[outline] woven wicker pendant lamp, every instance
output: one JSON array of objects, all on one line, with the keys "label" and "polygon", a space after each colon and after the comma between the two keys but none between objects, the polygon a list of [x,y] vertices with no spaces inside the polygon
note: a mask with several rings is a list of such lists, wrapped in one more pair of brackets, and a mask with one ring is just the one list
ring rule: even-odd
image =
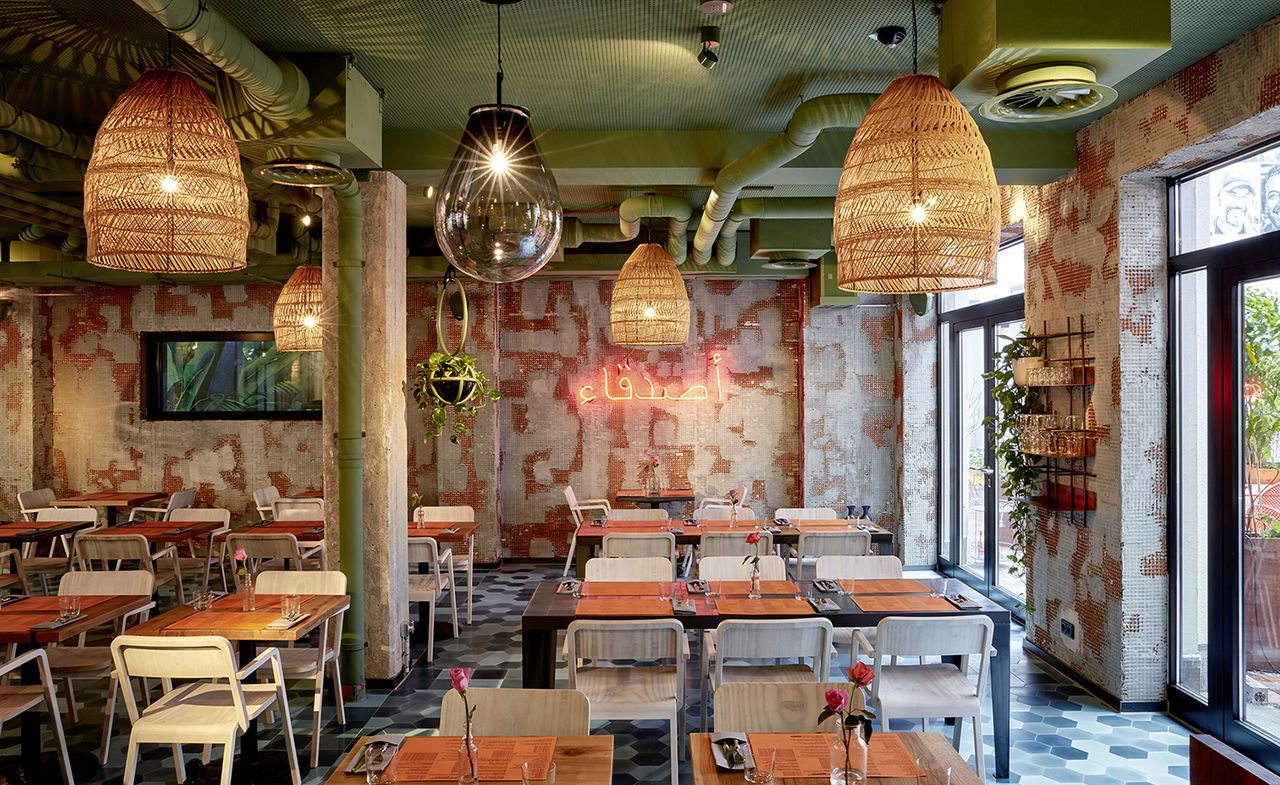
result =
[{"label": "woven wicker pendant lamp", "polygon": [[646,242],[638,246],[623,265],[612,292],[610,307],[610,323],[613,344],[639,346],[666,346],[687,344],[690,325],[690,305],[686,286],[673,259],[660,245]]},{"label": "woven wicker pendant lamp", "polygon": [[227,125],[203,90],[185,73],[164,69],[148,71],[118,98],[99,129],[85,177],[84,204],[88,262],[103,267],[149,273],[179,274],[235,271],[246,267],[249,201],[238,150]]},{"label": "woven wicker pendant lamp", "polygon": [[273,310],[273,326],[277,349],[283,351],[321,351],[323,334],[322,308],[322,268],[318,265],[299,265],[282,288]]},{"label": "woven wicker pendant lamp", "polygon": [[[836,196],[834,226],[838,289],[854,292],[913,294],[974,288],[995,283],[1001,207],[990,153],[973,118],[941,81],[932,75],[915,73],[894,79],[866,114],[847,152]],[[913,71],[918,70],[916,2],[911,0]]]}]

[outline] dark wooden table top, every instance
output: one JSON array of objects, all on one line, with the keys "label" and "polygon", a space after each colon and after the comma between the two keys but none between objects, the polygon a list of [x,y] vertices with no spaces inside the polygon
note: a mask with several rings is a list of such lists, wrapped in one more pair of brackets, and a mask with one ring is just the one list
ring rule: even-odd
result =
[{"label": "dark wooden table top", "polygon": [[[555,750],[552,760],[556,767],[556,784],[561,785],[609,785],[612,780],[613,738],[608,735],[592,735],[579,737],[557,737]],[[351,775],[345,773],[345,769],[355,761],[355,757],[369,737],[362,737],[336,767],[333,772],[325,782],[329,785],[364,785],[366,778],[365,774]],[[401,785],[417,784],[424,785],[430,781],[397,779]],[[453,785],[453,781],[447,782],[441,781],[441,785]],[[741,776],[739,772],[737,784],[741,784]]]},{"label": "dark wooden table top", "polygon": [[[463,521],[441,522],[434,521],[421,523],[410,521],[408,525],[408,537],[412,539],[426,537],[435,538],[438,542],[455,543],[465,542],[473,536],[480,526],[480,522],[470,521]],[[453,532],[445,532],[450,528]]]},{"label": "dark wooden table top", "polygon": [[92,532],[88,532],[81,536],[90,537],[129,534],[143,535],[152,544],[183,543],[193,540],[206,538],[209,534],[222,526],[220,523],[209,521],[165,522],[167,521],[147,521],[127,522]]},{"label": "dark wooden table top", "polygon": [[161,614],[128,629],[130,634],[172,636],[220,636],[232,641],[282,642],[297,641],[321,626],[327,619],[349,607],[351,599],[346,595],[302,595],[302,611],[308,617],[288,629],[268,629],[265,625],[281,617],[281,595],[257,594],[256,611],[242,611],[242,597],[238,594],[232,594],[218,600],[210,610],[200,611],[189,605],[184,605]]},{"label": "dark wooden table top", "polygon": [[[740,519],[736,527],[731,527],[728,520],[704,520],[696,523],[683,519],[657,520],[624,520],[608,519],[604,527],[594,525],[592,521],[584,521],[577,531],[578,543],[596,543],[609,533],[649,533],[669,531],[672,526],[684,530],[675,533],[678,544],[696,544],[705,532],[740,532],[743,537],[766,526],[775,525],[770,521],[759,519]],[[801,533],[820,531],[850,531],[846,520],[831,521],[793,521],[792,527],[776,526],[778,530],[772,534],[774,544],[797,544]],[[873,543],[891,543],[894,537],[891,532],[862,523],[871,537]]]},{"label": "dark wooden table top", "polygon": [[[874,785],[918,785],[949,782],[953,785],[981,785],[981,780],[940,733],[898,733],[910,753],[919,760],[926,772],[923,778],[909,777],[905,778],[871,777],[865,781]],[[715,767],[711,747],[711,734],[695,733],[690,735],[689,753],[694,785],[742,785],[743,772],[722,772]],[[828,785],[830,775],[816,778],[774,778],[774,785]],[[949,781],[946,773],[949,768],[951,772]],[[832,734],[821,734],[827,738]]]},{"label": "dark wooden table top", "polygon": [[82,619],[53,629],[43,630],[33,630],[31,625],[55,619],[59,616],[57,596],[26,598],[0,606],[0,643],[30,643],[41,644],[60,643],[77,637],[82,633],[146,606],[153,600],[148,596],[104,596],[82,595]]},{"label": "dark wooden table top", "polygon": [[31,521],[21,521],[0,522],[0,542],[19,543],[35,542],[49,539],[94,526],[92,521],[57,521],[53,520]]},{"label": "dark wooden table top", "polygon": [[57,507],[129,507],[141,505],[148,502],[168,497],[168,493],[160,492],[131,492],[101,491],[67,496],[50,502],[50,506]]},{"label": "dark wooden table top", "polygon": [[[282,521],[269,521],[256,523],[234,530],[233,534],[293,534],[300,542],[312,542],[325,540],[324,528],[325,522],[321,520],[284,520]],[[218,542],[225,538],[219,537]]]},{"label": "dark wooden table top", "polygon": [[650,504],[657,503],[673,503],[693,501],[695,497],[692,489],[662,489],[655,493],[649,493],[641,489],[621,489],[614,495],[617,502]]},{"label": "dark wooden table top", "polygon": [[[980,614],[1008,622],[1009,611],[969,588],[962,591],[965,596],[977,604],[977,609],[963,610],[949,603],[946,610],[915,611],[898,609],[879,611],[863,610],[857,603],[857,598],[843,592],[822,593],[814,589],[811,581],[792,581],[803,597],[829,598],[839,607],[835,611],[818,613],[803,599],[803,608],[794,604],[794,591],[775,595],[766,594],[761,601],[745,600],[745,582],[722,582],[737,584],[733,593],[726,589],[720,598],[688,593],[688,584],[683,582],[670,584],[677,598],[688,598],[694,606],[694,614],[672,613],[669,601],[661,609],[654,593],[642,612],[634,612],[640,606],[627,602],[627,598],[618,598],[619,613],[608,613],[605,598],[591,604],[602,612],[578,614],[580,600],[567,593],[557,593],[562,581],[546,581],[537,586],[522,615],[522,629],[563,629],[576,619],[676,618],[688,629],[710,629],[729,618],[755,619],[817,617],[827,618],[835,627],[855,627],[874,626],[885,616],[943,616]],[[932,600],[925,591],[914,595],[897,592],[889,594],[862,594],[857,596],[884,598],[917,597]],[[758,609],[767,609],[772,612],[759,613]],[[769,603],[772,599],[786,602]],[[726,604],[717,600],[733,600]]]}]

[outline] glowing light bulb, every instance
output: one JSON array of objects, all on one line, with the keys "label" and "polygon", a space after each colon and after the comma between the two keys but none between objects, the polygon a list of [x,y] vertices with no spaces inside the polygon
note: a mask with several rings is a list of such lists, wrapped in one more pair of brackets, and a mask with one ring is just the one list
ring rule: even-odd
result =
[{"label": "glowing light bulb", "polygon": [[503,257],[503,249],[499,246],[495,245],[493,253],[493,258],[496,260],[501,260]]},{"label": "glowing light bulb", "polygon": [[495,145],[489,157],[488,164],[491,171],[498,174],[505,173],[509,167],[509,159],[506,153],[501,146]]},{"label": "glowing light bulb", "polygon": [[910,214],[910,220],[918,224],[924,222],[926,215],[924,206],[918,203],[912,207]]},{"label": "glowing light bulb", "polygon": [[435,192],[434,185],[429,185],[425,190],[425,197],[429,199],[434,198]]},{"label": "glowing light bulb", "polygon": [[312,223],[312,216],[309,214],[303,214],[301,218],[301,224],[305,227],[310,227]]},{"label": "glowing light bulb", "polygon": [[643,314],[645,318],[653,318],[657,315],[654,307],[650,306],[646,306],[644,309]]},{"label": "glowing light bulb", "polygon": [[304,327],[309,330],[314,329],[318,326],[319,322],[318,317],[309,314],[303,317],[302,323]]},{"label": "glowing light bulb", "polygon": [[179,184],[177,178],[171,174],[167,174],[160,180],[160,186],[162,190],[168,193],[176,193],[179,189]]}]

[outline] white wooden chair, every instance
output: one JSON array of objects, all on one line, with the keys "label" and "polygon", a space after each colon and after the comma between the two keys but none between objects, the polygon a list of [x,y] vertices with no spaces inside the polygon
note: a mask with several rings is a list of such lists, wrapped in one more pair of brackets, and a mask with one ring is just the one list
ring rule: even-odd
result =
[{"label": "white wooden chair", "polygon": [[[475,522],[475,511],[470,505],[456,505],[454,506],[420,506],[414,509],[413,520],[417,522]],[[466,577],[467,624],[471,624],[473,619],[474,589],[474,536],[468,540],[466,553],[460,556],[452,547],[448,548],[453,552],[453,563],[455,570],[465,569]]]},{"label": "white wooden chair", "polygon": [[[231,783],[236,741],[247,729],[250,721],[271,710],[278,709],[288,760],[292,785],[301,785],[296,745],[292,729],[279,650],[273,647],[265,649],[251,662],[238,669],[231,643],[220,637],[182,637],[124,635],[114,638],[111,647],[116,673],[123,684],[126,707],[132,724],[123,779],[124,785],[134,784],[141,744],[171,744],[179,782],[183,779],[182,744],[222,745],[222,783]],[[133,690],[133,678],[161,678],[165,694],[142,709]],[[247,682],[248,677],[257,674],[258,682]]]},{"label": "white wooden chair", "polygon": [[728,682],[719,687],[714,694],[714,724],[716,733],[732,732],[741,733],[789,733],[822,731],[833,732],[838,729],[834,716],[820,725],[815,721],[826,705],[825,695],[828,690],[842,690],[850,694],[850,706],[860,710],[864,705],[864,695],[847,682],[779,683],[749,682]]},{"label": "white wooden chair", "polygon": [[[324,679],[327,671],[332,680],[338,725],[345,726],[346,722],[339,658],[344,613],[340,612],[327,620],[321,627],[314,646],[291,646],[280,649],[281,666],[286,679],[312,681],[312,735],[310,764],[313,769],[319,766],[319,741],[322,724],[322,710]],[[347,581],[345,574],[339,571],[267,571],[258,577],[257,590],[263,594],[338,595],[346,595]]]},{"label": "white wooden chair", "polygon": [[[615,719],[667,721],[669,727],[671,784],[677,785],[679,753],[683,737],[684,679],[685,675],[684,628],[677,619],[660,619],[643,621],[575,620],[567,629],[569,687],[585,693],[590,703],[591,718],[595,721]],[[607,665],[617,660],[654,662],[666,661],[672,664],[640,665]],[[580,667],[578,663],[585,660],[590,663]]]},{"label": "white wooden chair", "polygon": [[[108,763],[119,684],[115,674],[110,646],[89,646],[85,644],[87,633],[81,633],[75,645],[50,646],[47,651],[49,669],[55,678],[61,680],[64,686],[68,717],[72,724],[79,723],[73,680],[108,680],[108,692],[98,757],[101,766]],[[106,572],[72,571],[63,576],[58,588],[58,595],[103,596],[134,596],[151,597],[154,591],[155,576],[147,570],[122,570]],[[154,606],[153,602],[137,610],[132,611],[121,618],[117,633],[123,633],[134,616],[139,622],[147,620]]]},{"label": "white wooden chair", "polygon": [[198,551],[190,556],[178,555],[180,566],[186,575],[202,575],[201,591],[208,590],[211,571],[215,564],[219,569],[223,591],[229,591],[230,587],[227,580],[226,569],[226,538],[231,532],[230,524],[231,511],[221,508],[183,508],[172,511],[168,520],[179,527],[184,523],[203,522],[219,523],[219,527],[205,536],[205,549],[202,556]]},{"label": "white wooden chair", "polygon": [[610,509],[608,516],[610,520],[627,521],[671,521],[670,516],[666,510],[659,508],[625,508],[623,509]]},{"label": "white wooden chair", "polygon": [[799,508],[780,508],[775,510],[774,518],[785,518],[792,521],[801,520],[835,520],[839,517],[834,509],[825,507],[801,507]]},{"label": "white wooden chair", "polygon": [[574,528],[564,569],[562,575],[567,576],[569,570],[573,563],[576,549],[576,540],[577,530],[582,524],[585,519],[584,513],[591,513],[591,517],[608,517],[611,513],[611,506],[607,499],[602,498],[596,499],[578,500],[572,486],[564,486],[564,493]]},{"label": "white wooden chair", "polygon": [[662,557],[643,557],[609,558],[600,557],[587,560],[585,580],[590,581],[646,581],[669,582],[674,580],[672,563],[669,559]]},{"label": "white wooden chair", "polygon": [[459,634],[456,588],[452,551],[446,549],[441,551],[436,540],[428,537],[410,537],[408,544],[408,561],[410,570],[426,565],[428,569],[426,573],[410,572],[408,579],[408,600],[410,604],[426,604],[428,611],[427,634],[427,661],[432,663],[434,656],[434,631],[437,599],[447,592],[451,602],[453,633],[455,639]]},{"label": "white wooden chair", "polygon": [[[63,575],[71,569],[72,539],[86,532],[105,528],[105,522],[100,522],[97,509],[91,508],[49,508],[38,511],[35,516],[36,521],[80,521],[94,523],[92,527],[80,530],[72,535],[62,535],[51,541],[48,556],[39,556],[36,552],[35,543],[25,543],[22,548],[18,568],[26,593],[35,594],[34,587],[38,580],[44,595],[50,594],[50,578]],[[57,557],[56,552],[60,547],[64,555]]]},{"label": "white wooden chair", "polygon": [[792,551],[795,579],[803,579],[806,564],[816,564],[816,558],[830,555],[863,556],[870,555],[871,536],[869,532],[850,529],[844,530],[802,532],[799,536],[797,545]]},{"label": "white wooden chair", "polygon": [[[875,678],[872,683],[870,702],[883,730],[888,730],[890,718],[922,718],[922,730],[927,730],[927,717],[957,718],[951,743],[959,751],[964,717],[972,718],[977,777],[985,779],[984,752],[982,737],[982,697],[986,690],[994,625],[990,618],[979,614],[950,617],[885,617],[877,627],[877,647],[864,640],[859,645],[872,653]],[[926,663],[925,657],[960,657],[960,664]],[[976,684],[968,678],[971,657],[978,657]],[[921,664],[897,665],[897,659],[904,656],[921,658]]]},{"label": "white wooden chair", "polygon": [[175,510],[191,507],[194,503],[197,488],[189,488],[174,492],[170,497],[165,507],[135,507],[130,510],[128,521],[145,520],[153,520],[168,521]]},{"label": "white wooden chair", "polygon": [[158,549],[154,552],[143,534],[117,534],[108,529],[90,536],[78,536],[74,542],[76,562],[81,571],[97,571],[120,570],[125,564],[135,564],[137,569],[149,571],[154,577],[154,592],[164,585],[172,585],[176,604],[180,605],[184,602],[183,577],[175,546],[171,545]]},{"label": "white wooden chair", "polygon": [[273,509],[272,518],[278,521],[323,521],[325,517],[325,503],[323,499],[296,498],[284,498],[273,501],[272,505]]},{"label": "white wooden chair", "polygon": [[277,488],[273,486],[269,486],[264,488],[254,489],[253,494],[256,510],[259,516],[259,519],[263,521],[270,520],[274,511],[272,505],[274,501],[282,498]]},{"label": "white wooden chair", "polygon": [[601,555],[605,558],[630,558],[659,557],[668,559],[672,566],[671,580],[675,580],[676,548],[675,535],[669,532],[607,532],[602,539]]},{"label": "white wooden chair", "polygon": [[18,492],[18,500],[20,513],[28,521],[36,521],[36,514],[43,510],[55,509],[50,505],[57,497],[51,488],[35,489]]},{"label": "white wooden chair", "polygon": [[[694,512],[694,518],[699,521],[706,520],[723,521],[732,519],[732,508],[728,506],[713,505],[699,508]],[[740,506],[738,510],[739,520],[747,520],[754,521],[756,517],[754,509],[750,507]]]},{"label": "white wooden chair", "polygon": [[[728,492],[722,497],[704,497],[698,505],[698,509],[705,508],[711,506],[731,506]],[[739,504],[741,505],[745,504],[746,498],[747,488],[746,484],[740,484],[735,487]]]},{"label": "white wooden chair", "polygon": [[[756,553],[756,546],[746,542],[746,538],[753,530],[745,528],[742,532],[728,531],[713,531],[705,532],[700,536],[698,548],[701,560],[710,557],[736,556],[740,559]],[[760,533],[759,552],[763,555],[773,552],[773,534],[763,529]]]},{"label": "white wooden chair", "polygon": [[[34,649],[0,664],[0,714],[0,723],[6,722],[38,707],[42,704],[48,718],[56,752],[57,765],[64,785],[74,785],[74,778],[70,765],[68,750],[47,657],[44,650]],[[9,683],[9,675],[18,673],[23,666],[32,661],[36,662],[40,680],[40,685],[19,685]],[[53,780],[52,772],[34,772],[29,775],[31,782],[49,782]]]},{"label": "white wooden chair", "polygon": [[30,593],[25,587],[19,564],[21,557],[19,551],[12,548],[0,550],[0,590],[14,590],[25,593]]},{"label": "white wooden chair", "polygon": [[[703,685],[701,692],[701,728],[707,728],[707,696],[728,682],[816,682],[825,680],[829,670],[833,628],[829,620],[822,618],[756,620],[736,619],[723,621],[717,627],[715,636],[705,636],[702,649]],[[780,663],[781,659],[797,659],[796,663]],[[761,661],[770,659],[776,662],[766,664]]]},{"label": "white wooden chair", "polygon": [[[498,689],[469,687],[467,691],[468,701],[476,711],[473,726],[473,733],[478,736],[584,736],[590,733],[590,705],[586,695],[577,690],[567,689],[552,690],[509,688]],[[465,713],[462,697],[454,690],[448,690],[442,702],[439,731],[444,736],[462,736],[464,732]]]},{"label": "white wooden chair", "polygon": [[[816,579],[821,580],[833,580],[898,579],[903,577],[902,563],[898,557],[873,555],[862,556],[827,555],[818,557],[816,561]],[[835,630],[834,640],[837,650],[847,644],[850,648],[851,664],[858,659],[861,651],[856,633],[874,646],[876,641],[876,627],[847,628],[843,627]]]},{"label": "white wooden chair", "polygon": [[[323,562],[325,547],[323,541],[305,547],[299,544],[297,537],[290,532],[260,533],[238,531],[226,536],[226,546],[228,554],[234,554],[240,549],[244,549],[251,571],[255,576],[264,571],[285,569],[302,570],[311,567],[319,569]],[[240,577],[237,569],[232,571],[237,591],[240,587]]]},{"label": "white wooden chair", "polygon": [[[709,581],[749,581],[751,572],[751,565],[743,562],[743,556],[707,556],[699,560],[699,578]],[[787,580],[787,575],[785,562],[781,557],[770,554],[760,556],[761,580]]]}]

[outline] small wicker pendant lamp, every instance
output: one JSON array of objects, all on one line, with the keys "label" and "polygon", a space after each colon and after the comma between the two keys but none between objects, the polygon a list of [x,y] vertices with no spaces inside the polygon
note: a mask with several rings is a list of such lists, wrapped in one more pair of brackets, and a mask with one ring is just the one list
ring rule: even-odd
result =
[{"label": "small wicker pendant lamp", "polygon": [[623,265],[611,294],[610,319],[613,344],[639,346],[666,346],[687,344],[690,326],[690,305],[686,286],[673,259],[661,245],[647,242],[638,246]]},{"label": "small wicker pendant lamp", "polygon": [[88,261],[101,267],[151,273],[179,274],[235,271],[246,267],[249,201],[238,150],[227,125],[203,90],[185,73],[159,68],[146,73],[120,96],[100,126],[85,176],[84,205]]},{"label": "small wicker pendant lamp", "polygon": [[[834,227],[838,288],[853,292],[904,294],[970,289],[995,283],[1001,205],[989,151],[972,116],[937,77],[916,73],[895,78],[871,107],[857,131],[846,156],[836,195]],[[913,45],[915,10],[912,0]]]},{"label": "small wicker pendant lamp", "polygon": [[282,288],[274,307],[273,325],[277,350],[302,352],[322,350],[323,327],[322,314],[322,268],[318,265],[305,264],[297,267]]}]

